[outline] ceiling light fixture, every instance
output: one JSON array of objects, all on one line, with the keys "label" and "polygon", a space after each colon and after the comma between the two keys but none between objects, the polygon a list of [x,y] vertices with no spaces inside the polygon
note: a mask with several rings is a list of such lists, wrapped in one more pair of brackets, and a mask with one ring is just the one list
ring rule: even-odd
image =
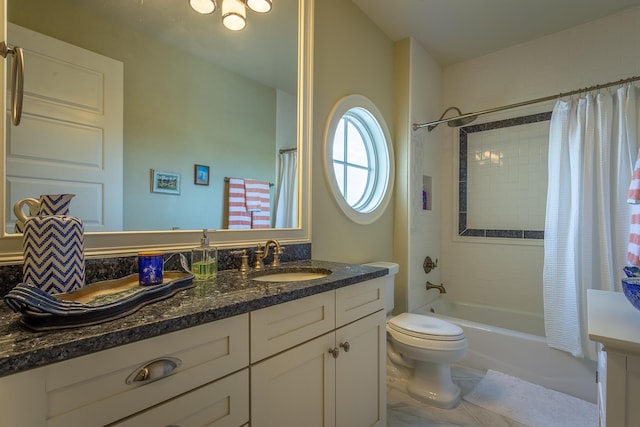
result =
[{"label": "ceiling light fixture", "polygon": [[272,1],[270,0],[245,0],[246,5],[252,10],[255,12],[262,13],[266,13],[272,10]]},{"label": "ceiling light fixture", "polygon": [[228,29],[234,31],[242,30],[246,25],[246,9],[244,3],[240,0],[222,0],[222,21],[224,26]]},{"label": "ceiling light fixture", "polygon": [[189,0],[189,4],[193,10],[201,14],[211,14],[216,10],[217,6],[215,0]]},{"label": "ceiling light fixture", "polygon": [[[239,31],[245,28],[246,24],[246,7],[255,12],[263,14],[271,11],[272,7],[272,0],[221,0],[222,16],[222,23],[228,29],[234,31]],[[198,13],[205,15],[211,14],[217,10],[217,0],[188,0],[191,8]]]}]

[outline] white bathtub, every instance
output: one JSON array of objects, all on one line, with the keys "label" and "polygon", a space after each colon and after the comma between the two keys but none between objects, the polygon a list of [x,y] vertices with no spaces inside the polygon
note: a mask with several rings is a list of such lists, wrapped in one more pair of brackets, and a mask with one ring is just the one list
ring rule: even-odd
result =
[{"label": "white bathtub", "polygon": [[459,324],[463,329],[469,345],[467,355],[459,364],[473,368],[485,370],[490,369],[502,372],[548,388],[566,393],[594,403],[597,396],[597,386],[595,380],[596,363],[589,360],[576,358],[565,352],[549,348],[544,337],[544,322],[542,316],[538,315],[486,306],[455,302],[441,297],[414,311],[417,313],[436,316]]}]

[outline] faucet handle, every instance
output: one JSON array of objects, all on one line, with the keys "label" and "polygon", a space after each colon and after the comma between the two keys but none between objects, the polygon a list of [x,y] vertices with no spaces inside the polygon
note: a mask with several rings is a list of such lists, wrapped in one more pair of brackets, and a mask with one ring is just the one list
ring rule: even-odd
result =
[{"label": "faucet handle", "polygon": [[271,266],[273,267],[277,267],[281,265],[280,262],[280,256],[284,251],[285,247],[276,247],[278,248],[274,248],[273,256],[273,260]]},{"label": "faucet handle", "polygon": [[239,272],[243,274],[247,274],[246,273],[249,269],[248,261],[248,257],[246,249],[244,249],[240,250],[232,251],[231,254],[237,255],[241,255],[241,264],[239,268]]},{"label": "faucet handle", "polygon": [[255,252],[256,258],[255,262],[254,269],[259,270],[264,268],[264,264],[263,260],[264,256],[264,252],[262,248],[261,244],[258,243]]}]

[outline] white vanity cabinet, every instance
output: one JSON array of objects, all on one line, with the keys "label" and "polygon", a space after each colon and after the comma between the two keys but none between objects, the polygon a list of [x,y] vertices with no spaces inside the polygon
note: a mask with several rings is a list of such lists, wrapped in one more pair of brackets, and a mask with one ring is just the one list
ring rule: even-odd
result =
[{"label": "white vanity cabinet", "polygon": [[640,312],[632,306],[622,293],[593,290],[588,290],[588,331],[590,339],[599,343],[598,366],[598,391],[599,425],[603,427],[635,427],[640,426],[640,373]]},{"label": "white vanity cabinet", "polygon": [[0,425],[37,427],[134,426],[207,426],[223,427],[298,426],[381,427],[386,425],[386,388],[385,278],[379,278],[286,302],[261,309],[36,368],[0,378]]},{"label": "white vanity cabinet", "polygon": [[0,409],[4,425],[41,427],[101,426],[113,423],[124,426],[129,425],[203,425],[202,420],[216,426],[240,426],[249,421],[249,392],[248,369],[249,362],[248,313],[133,343],[9,376],[0,378]]},{"label": "white vanity cabinet", "polygon": [[251,312],[252,365],[251,370],[251,427],[274,426],[334,426],[341,427],[386,426],[385,359],[386,340],[384,307],[385,280],[380,278],[306,298]]}]

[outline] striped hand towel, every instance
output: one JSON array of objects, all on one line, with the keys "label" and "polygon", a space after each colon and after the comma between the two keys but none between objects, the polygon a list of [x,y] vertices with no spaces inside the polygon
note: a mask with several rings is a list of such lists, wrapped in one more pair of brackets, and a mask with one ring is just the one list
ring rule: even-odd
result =
[{"label": "striped hand towel", "polygon": [[270,201],[270,186],[268,182],[257,181],[253,180],[245,180],[245,187],[247,190],[247,195],[250,195],[254,206],[258,208],[251,211],[251,228],[271,228],[270,213],[271,204]]},{"label": "striped hand towel", "polygon": [[640,204],[633,204],[631,207],[631,217],[629,233],[629,240],[627,258],[629,265],[640,266]]},{"label": "striped hand towel", "polygon": [[245,183],[243,179],[235,178],[230,178],[228,185],[228,229],[251,229],[251,214],[246,210],[245,189]]},{"label": "striped hand towel", "polygon": [[[263,182],[251,179],[244,179],[245,194],[245,198],[246,210],[250,212],[258,211],[262,210],[261,207],[261,194],[264,190],[264,183]],[[269,192],[269,187],[267,182],[266,191]]]},{"label": "striped hand towel", "polygon": [[640,266],[640,151],[639,151],[632,177],[629,189],[627,203],[632,204],[631,209],[631,214],[629,242],[628,247],[627,260],[630,265]]}]

